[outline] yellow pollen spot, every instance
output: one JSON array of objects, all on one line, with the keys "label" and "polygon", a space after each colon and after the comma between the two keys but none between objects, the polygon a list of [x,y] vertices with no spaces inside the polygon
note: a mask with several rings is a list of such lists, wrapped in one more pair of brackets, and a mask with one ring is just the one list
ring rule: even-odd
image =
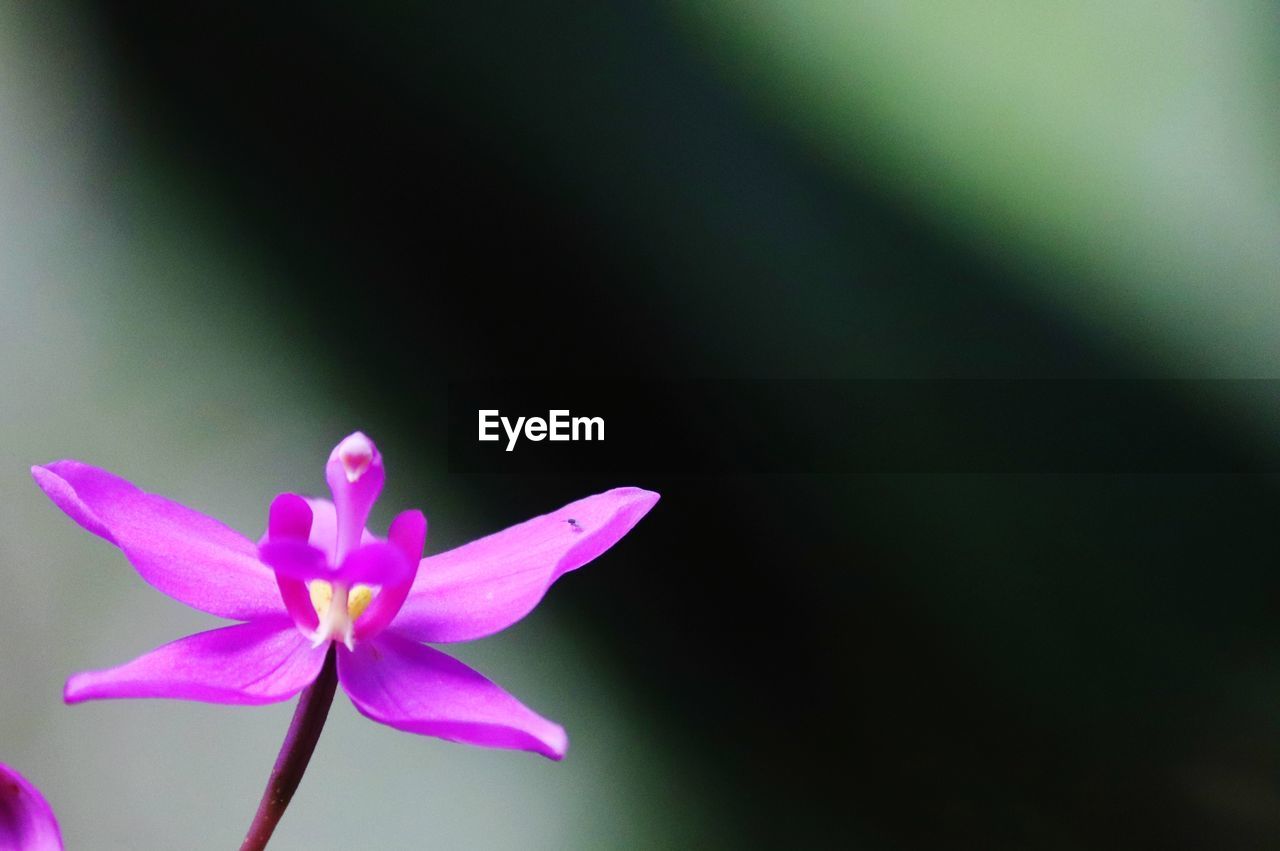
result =
[{"label": "yellow pollen spot", "polygon": [[352,621],[358,619],[365,611],[373,599],[373,592],[371,587],[364,585],[356,585],[351,590],[348,601],[348,614]]},{"label": "yellow pollen spot", "polygon": [[333,597],[333,589],[332,584],[324,580],[313,580],[309,586],[310,601],[319,618],[323,619],[329,607]]},{"label": "yellow pollen spot", "polygon": [[[332,584],[324,580],[313,580],[309,586],[310,601],[319,618],[323,621],[333,599],[334,591]],[[349,593],[347,604],[348,616],[350,620],[354,621],[364,613],[374,598],[373,588],[366,585],[355,585]]]}]

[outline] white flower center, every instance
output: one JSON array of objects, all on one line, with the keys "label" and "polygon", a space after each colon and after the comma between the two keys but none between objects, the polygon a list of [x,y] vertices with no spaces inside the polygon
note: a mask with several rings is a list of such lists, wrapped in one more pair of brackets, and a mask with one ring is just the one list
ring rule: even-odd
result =
[{"label": "white flower center", "polygon": [[341,583],[331,583],[325,580],[312,580],[308,588],[311,602],[320,621],[313,637],[313,646],[317,647],[329,640],[341,640],[349,649],[353,649],[353,637],[354,623],[365,611],[374,598],[374,589],[368,585],[358,584],[349,589]]}]

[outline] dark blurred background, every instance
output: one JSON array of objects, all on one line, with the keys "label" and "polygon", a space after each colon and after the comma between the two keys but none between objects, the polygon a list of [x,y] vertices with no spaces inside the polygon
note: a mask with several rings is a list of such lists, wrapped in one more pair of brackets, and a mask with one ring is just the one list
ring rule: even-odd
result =
[{"label": "dark blurred background", "polygon": [[[1280,320],[1274,3],[1085,5],[1035,11],[1016,4],[518,3],[303,5],[86,3],[9,14],[37,44],[27,71],[89,87],[51,134],[75,136],[84,209],[126,209],[66,252],[109,238],[126,254],[155,251],[141,233],[167,215],[145,198],[176,197],[209,256],[248,272],[172,276],[157,259],[146,280],[93,289],[90,308],[117,317],[160,302],[181,328],[252,305],[255,355],[323,373],[317,446],[359,426],[399,453],[401,474],[464,496],[477,534],[620,483],[660,490],[662,503],[611,556],[557,586],[544,605],[625,685],[631,712],[676,755],[662,771],[686,772],[680,820],[652,833],[671,814],[660,804],[577,841],[583,847],[1264,848],[1280,846],[1280,629],[1274,524],[1280,505],[1273,464],[1237,466],[1275,442],[1277,385],[1214,379],[1278,377],[1274,323]],[[448,383],[472,379],[1025,379],[1041,382],[1156,377],[1194,380],[1133,385],[1138,432],[1194,434],[1184,466],[1168,471],[721,475],[637,470],[634,475],[449,473],[445,450]],[[113,365],[141,383],[180,371],[184,384],[221,369],[214,341],[192,362],[181,333],[156,330],[147,352]],[[846,421],[798,411],[790,440],[842,458],[858,458]],[[671,397],[686,444],[713,443],[722,428],[689,397]],[[197,415],[211,446],[236,394],[222,393]],[[958,442],[983,422],[901,423]],[[649,757],[647,738],[609,767],[620,783]],[[551,683],[540,707],[551,717],[573,700],[570,683]],[[244,416],[267,432],[290,416],[288,387],[281,406]],[[1084,445],[1118,454],[1101,409]],[[40,455],[79,453],[73,428]],[[507,847],[503,839],[473,833],[474,847]],[[146,402],[148,417],[165,417],[164,396]]]}]

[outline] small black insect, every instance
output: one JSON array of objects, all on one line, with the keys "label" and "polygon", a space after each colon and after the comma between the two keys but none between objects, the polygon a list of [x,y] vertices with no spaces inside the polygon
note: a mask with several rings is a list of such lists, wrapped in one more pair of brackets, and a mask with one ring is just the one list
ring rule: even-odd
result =
[{"label": "small black insect", "polygon": [[565,521],[576,531],[581,533],[582,529],[577,523],[576,519],[572,518],[569,518]]}]

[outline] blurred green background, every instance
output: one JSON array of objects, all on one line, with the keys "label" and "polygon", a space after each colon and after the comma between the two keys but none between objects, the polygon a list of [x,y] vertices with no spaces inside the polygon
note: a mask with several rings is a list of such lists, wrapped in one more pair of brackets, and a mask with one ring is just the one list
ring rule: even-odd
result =
[{"label": "blurred green background", "polygon": [[[71,848],[229,848],[242,837],[291,711],[147,701],[60,706],[67,674],[120,662],[212,621],[150,591],[111,548],[71,526],[29,482],[29,465],[67,456],[98,464],[256,536],[276,491],[321,491],[328,448],[354,427],[372,434],[387,457],[390,483],[375,524],[411,504],[429,513],[432,553],[615,484],[654,487],[664,501],[615,552],[556,588],[535,614],[505,634],[453,650],[569,731],[573,747],[564,764],[410,737],[364,721],[339,697],[309,773],[274,842],[280,848],[612,848],[691,847],[1262,848],[1280,836],[1280,628],[1273,528],[1280,504],[1274,475],[952,476],[450,476],[443,453],[443,383],[473,377],[1191,378],[1176,401],[1206,419],[1207,440],[1222,447],[1269,447],[1279,425],[1276,384],[1213,378],[1280,379],[1280,190],[1276,3],[899,3],[372,4],[361,9],[70,3],[0,5],[0,481],[6,687],[0,690],[0,755],[47,792]],[[813,445],[846,451],[839,421],[796,421]],[[691,408],[689,429],[715,439]]]}]

